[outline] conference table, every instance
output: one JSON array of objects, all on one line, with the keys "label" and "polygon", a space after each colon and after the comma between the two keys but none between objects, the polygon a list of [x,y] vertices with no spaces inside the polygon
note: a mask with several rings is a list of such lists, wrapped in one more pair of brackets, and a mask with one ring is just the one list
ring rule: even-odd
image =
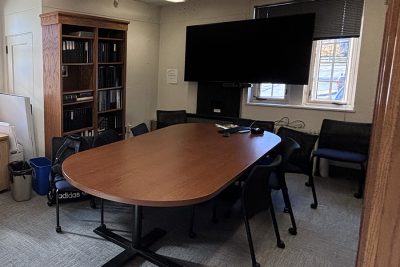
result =
[{"label": "conference table", "polygon": [[236,133],[226,137],[219,133],[214,124],[208,123],[184,123],[170,126],[142,135],[75,154],[66,159],[62,166],[64,176],[68,182],[79,189],[100,198],[132,205],[133,209],[132,241],[116,234],[107,228],[104,222],[102,205],[101,224],[93,231],[106,239],[122,247],[124,251],[117,255],[103,266],[120,266],[138,255],[158,266],[181,266],[166,257],[151,251],[147,248],[166,233],[164,230],[157,228],[142,237],[142,207],[146,206],[157,207],[169,207],[193,205],[209,200],[217,195],[233,182],[259,159],[265,155],[279,143],[281,139],[277,135],[267,132],[261,135],[256,135],[249,133]]}]

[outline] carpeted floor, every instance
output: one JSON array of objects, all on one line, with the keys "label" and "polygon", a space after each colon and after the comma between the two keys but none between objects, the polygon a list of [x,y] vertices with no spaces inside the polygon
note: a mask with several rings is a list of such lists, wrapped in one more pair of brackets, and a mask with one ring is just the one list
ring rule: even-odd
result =
[{"label": "carpeted floor", "polygon": [[[280,192],[275,192],[273,198],[277,213],[277,218],[282,238],[286,245],[285,249],[277,249],[269,212],[263,212],[252,218],[250,222],[253,235],[257,259],[262,266],[310,266],[339,267],[354,266],[357,249],[362,200],[355,199],[352,195],[356,187],[356,182],[349,179],[317,178],[316,182],[319,205],[317,210],[312,210],[309,205],[312,199],[310,189],[304,186],[306,176],[289,174],[287,180],[293,207],[298,226],[298,236],[291,236],[287,231],[290,225],[289,215],[282,212],[283,202]],[[64,204],[61,208],[61,224],[64,232],[58,235],[55,231],[55,207],[47,207],[46,197],[34,195],[30,201],[18,202],[12,200],[10,192],[0,193],[0,266],[100,266],[123,250],[119,247],[104,240],[91,231],[99,225],[99,209],[90,209],[88,201]],[[219,224],[211,223],[211,205],[206,203],[197,208],[195,228],[198,236],[194,239],[190,239],[187,234],[190,214],[190,207],[174,208],[144,208],[143,232],[145,233],[156,226],[167,230],[167,235],[151,247],[159,253],[170,257],[185,266],[251,266],[249,251],[244,226],[238,209],[234,209],[232,216],[228,219],[221,216],[227,207],[219,207]],[[106,225],[129,238],[132,207],[106,201]],[[153,266],[139,258],[131,262],[126,266]]]}]

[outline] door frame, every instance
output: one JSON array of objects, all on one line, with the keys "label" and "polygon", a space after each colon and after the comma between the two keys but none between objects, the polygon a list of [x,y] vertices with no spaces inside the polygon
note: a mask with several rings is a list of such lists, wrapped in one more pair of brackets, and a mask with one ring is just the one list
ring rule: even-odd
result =
[{"label": "door frame", "polygon": [[400,39],[400,0],[389,0],[386,18],[377,90],[375,103],[369,160],[366,182],[364,203],[362,217],[356,267],[389,266],[400,266],[400,217],[400,179],[399,175],[400,155],[400,43],[395,41]]}]

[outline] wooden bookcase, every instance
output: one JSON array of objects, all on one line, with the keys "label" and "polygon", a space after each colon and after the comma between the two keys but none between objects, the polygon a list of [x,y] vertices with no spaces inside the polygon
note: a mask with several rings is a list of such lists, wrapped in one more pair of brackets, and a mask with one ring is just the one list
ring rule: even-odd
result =
[{"label": "wooden bookcase", "polygon": [[73,134],[88,136],[93,136],[106,129],[115,129],[123,139],[125,128],[126,40],[129,22],[80,14],[57,11],[41,15],[43,47],[44,107],[45,141],[45,149],[47,158],[51,156],[51,143],[52,137]]}]

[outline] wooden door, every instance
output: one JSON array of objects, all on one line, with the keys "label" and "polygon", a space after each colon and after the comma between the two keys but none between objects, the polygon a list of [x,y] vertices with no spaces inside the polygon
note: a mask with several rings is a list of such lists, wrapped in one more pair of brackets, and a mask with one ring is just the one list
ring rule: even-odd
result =
[{"label": "wooden door", "polygon": [[32,98],[33,96],[33,87],[34,83],[33,74],[33,58],[32,37],[32,33],[25,33],[6,37],[7,43],[7,59],[8,81],[8,92],[15,94]]}]

